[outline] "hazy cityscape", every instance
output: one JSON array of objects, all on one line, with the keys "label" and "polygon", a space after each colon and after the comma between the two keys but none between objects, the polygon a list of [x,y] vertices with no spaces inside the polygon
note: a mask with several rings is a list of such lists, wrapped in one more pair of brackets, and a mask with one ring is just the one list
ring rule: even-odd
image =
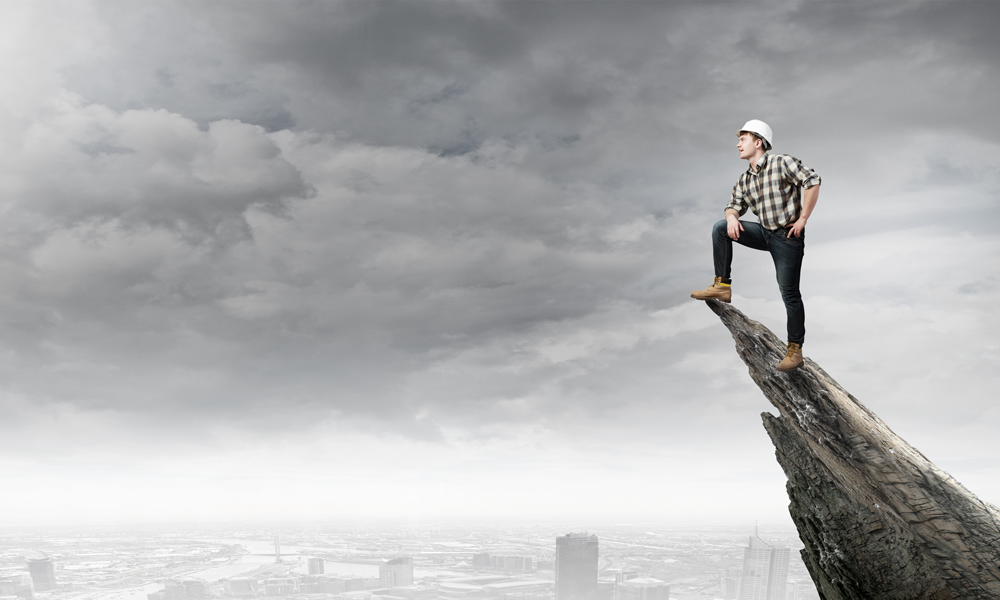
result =
[{"label": "hazy cityscape", "polygon": [[300,526],[261,525],[120,527],[9,528],[3,531],[0,549],[0,600],[199,600],[227,598],[281,600],[428,600],[456,598],[510,600],[671,600],[719,599],[814,600],[818,597],[797,551],[802,547],[793,529],[776,527],[684,526],[638,523],[569,530],[543,524],[396,525]]}]

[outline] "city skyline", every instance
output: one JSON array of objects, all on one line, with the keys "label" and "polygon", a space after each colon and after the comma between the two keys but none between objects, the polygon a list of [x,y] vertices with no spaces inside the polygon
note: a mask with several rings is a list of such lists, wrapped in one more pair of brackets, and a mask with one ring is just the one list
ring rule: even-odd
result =
[{"label": "city skyline", "polygon": [[[583,600],[582,593],[597,600],[705,600],[724,597],[720,577],[745,565],[745,529],[705,526],[691,529],[650,526],[603,527],[598,534],[558,534],[550,527],[526,526],[513,527],[436,525],[393,527],[356,524],[350,527],[318,524],[278,530],[248,523],[238,530],[226,524],[126,531],[120,528],[60,529],[17,528],[0,530],[0,592],[26,600],[213,600],[217,599],[384,600],[382,596],[420,600],[457,597],[534,600]],[[46,553],[55,567],[56,587],[32,592],[28,565]],[[797,558],[787,571],[801,578],[806,568]],[[274,536],[282,539],[281,561],[274,562]],[[794,544],[794,531],[769,531]],[[809,583],[801,600],[816,598]],[[598,537],[605,538],[608,547],[599,551]],[[5,586],[19,586],[16,594]]]}]

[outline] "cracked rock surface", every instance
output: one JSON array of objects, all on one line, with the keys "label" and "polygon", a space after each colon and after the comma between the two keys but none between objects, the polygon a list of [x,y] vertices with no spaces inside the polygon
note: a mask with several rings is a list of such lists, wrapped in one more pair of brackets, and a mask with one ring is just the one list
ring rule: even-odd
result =
[{"label": "cracked rock surface", "polygon": [[750,375],[781,415],[762,414],[764,425],[776,449],[776,457],[788,478],[789,510],[805,547],[801,554],[823,600],[1000,599],[1000,510],[981,500],[892,431],[879,417],[848,393],[808,357],[802,367],[790,373],[778,373],[773,366],[785,355],[786,345],[768,329],[731,306],[712,300],[706,302],[733,334],[738,354],[749,368]]}]

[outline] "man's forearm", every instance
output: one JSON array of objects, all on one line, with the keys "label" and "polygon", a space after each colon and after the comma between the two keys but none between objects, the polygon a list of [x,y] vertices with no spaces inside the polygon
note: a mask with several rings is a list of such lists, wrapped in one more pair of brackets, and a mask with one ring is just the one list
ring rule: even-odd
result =
[{"label": "man's forearm", "polygon": [[725,218],[728,220],[729,217],[732,216],[737,219],[740,217],[739,212],[732,208],[727,208],[725,211]]},{"label": "man's forearm", "polygon": [[820,185],[816,185],[807,189],[803,190],[803,199],[802,210],[799,219],[802,220],[808,220],[815,207],[818,200]]}]

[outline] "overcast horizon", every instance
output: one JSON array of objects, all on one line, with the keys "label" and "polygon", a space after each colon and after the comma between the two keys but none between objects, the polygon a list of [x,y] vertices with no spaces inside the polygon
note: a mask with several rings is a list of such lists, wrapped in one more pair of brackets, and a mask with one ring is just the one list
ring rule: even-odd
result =
[{"label": "overcast horizon", "polygon": [[[710,233],[746,163],[739,160],[735,132],[749,118],[763,119],[774,129],[774,152],[795,155],[823,178],[819,202],[808,224],[802,285],[807,317],[804,353],[928,458],[986,501],[1000,505],[998,216],[1000,5],[988,2],[825,3],[461,2],[372,0],[344,2],[22,2],[3,5],[0,164],[0,469],[7,492],[0,499],[7,522],[257,519],[554,519],[580,522],[708,520],[789,523],[785,481],[759,414],[773,409],[749,377],[727,330],[703,303],[688,298],[713,280]],[[768,255],[736,248],[733,305],[785,338],[784,311]]]}]

